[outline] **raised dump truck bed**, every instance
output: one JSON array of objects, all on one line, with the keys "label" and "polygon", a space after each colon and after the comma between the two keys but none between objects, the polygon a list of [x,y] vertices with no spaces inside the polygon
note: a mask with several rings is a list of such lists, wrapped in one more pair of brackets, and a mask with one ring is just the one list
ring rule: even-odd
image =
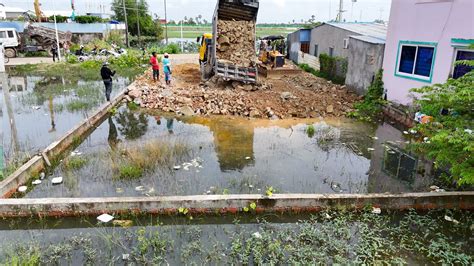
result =
[{"label": "raised dump truck bed", "polygon": [[258,73],[256,51],[255,45],[256,39],[256,22],[259,5],[259,0],[219,0],[214,13],[213,20],[213,39],[210,51],[212,55],[212,61],[214,74],[226,80],[234,80],[249,83],[256,83]]}]

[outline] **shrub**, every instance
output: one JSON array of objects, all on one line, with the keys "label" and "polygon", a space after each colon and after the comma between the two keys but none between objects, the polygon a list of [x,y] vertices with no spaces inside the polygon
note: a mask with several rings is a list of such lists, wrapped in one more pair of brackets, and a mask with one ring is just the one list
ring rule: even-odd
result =
[{"label": "shrub", "polygon": [[374,117],[380,114],[381,107],[386,102],[382,99],[384,91],[383,74],[383,70],[379,70],[375,76],[373,81],[369,87],[367,92],[364,98],[364,101],[355,105],[356,111],[350,114],[350,116],[369,121]]},{"label": "shrub", "polygon": [[135,179],[140,178],[143,174],[143,170],[137,166],[128,164],[129,165],[121,165],[119,168],[119,177],[122,179]]},{"label": "shrub", "polygon": [[338,84],[344,84],[347,71],[347,65],[348,63],[346,59],[339,57],[334,57],[324,54],[319,55],[320,65],[320,72],[330,80]]},{"label": "shrub", "polygon": [[103,19],[99,17],[93,16],[76,16],[75,19],[76,22],[79,23],[84,24],[99,23],[103,22]]},{"label": "shrub", "polygon": [[72,55],[67,55],[66,59],[67,63],[74,64],[79,62],[79,58],[78,60],[77,56],[70,54]]},{"label": "shrub", "polygon": [[[69,18],[70,17],[64,16],[56,15],[56,22],[58,23],[62,23],[66,22]],[[51,16],[47,19],[49,19],[49,21],[54,22],[54,16]]]},{"label": "shrub", "polygon": [[[449,168],[450,176],[445,176],[448,181],[455,182],[459,185],[465,184],[470,185],[474,184],[474,147],[474,135],[472,131],[474,127],[474,104],[472,93],[472,84],[474,84],[474,71],[473,71],[458,79],[449,79],[446,83],[414,89],[411,91],[422,94],[420,98],[415,100],[415,103],[421,106],[421,112],[434,117],[434,122],[426,124],[421,124],[416,127],[416,130],[428,138],[413,145],[414,149],[427,155],[431,158],[435,160],[436,167],[444,169]],[[445,109],[445,113],[440,111]]]}]

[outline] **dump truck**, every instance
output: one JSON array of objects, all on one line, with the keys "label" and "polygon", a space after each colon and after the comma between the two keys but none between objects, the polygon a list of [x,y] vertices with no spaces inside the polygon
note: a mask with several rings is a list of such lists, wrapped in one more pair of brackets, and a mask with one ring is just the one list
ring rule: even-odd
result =
[{"label": "dump truck", "polygon": [[[56,41],[56,30],[46,27],[29,23],[26,23],[21,38],[15,28],[0,28],[0,43],[4,44],[5,52],[5,56],[9,58],[13,58],[17,56],[19,52],[28,52],[45,51],[49,53],[51,52],[51,48]],[[71,32],[64,32],[58,31],[59,43],[61,48],[65,44],[71,42],[72,35]]]},{"label": "dump truck", "polygon": [[200,44],[200,56],[199,61],[201,68],[201,74],[203,81],[215,76],[227,80],[240,81],[246,83],[256,83],[258,75],[256,49],[256,22],[259,6],[259,0],[219,0],[216,6],[212,22],[213,32],[204,34],[196,39]]}]

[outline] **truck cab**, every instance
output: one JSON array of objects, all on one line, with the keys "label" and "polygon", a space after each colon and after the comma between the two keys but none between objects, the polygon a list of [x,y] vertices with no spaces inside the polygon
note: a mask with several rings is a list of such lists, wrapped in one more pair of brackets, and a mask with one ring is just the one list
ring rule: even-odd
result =
[{"label": "truck cab", "polygon": [[5,56],[9,58],[12,58],[16,56],[16,52],[17,46],[18,48],[20,44],[20,40],[19,37],[15,28],[0,28],[0,43],[2,43],[4,47],[5,51]]}]

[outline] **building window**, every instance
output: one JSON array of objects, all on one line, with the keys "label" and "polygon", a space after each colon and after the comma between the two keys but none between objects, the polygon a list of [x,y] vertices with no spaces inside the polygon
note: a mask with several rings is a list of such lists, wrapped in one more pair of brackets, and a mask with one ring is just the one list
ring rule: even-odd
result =
[{"label": "building window", "polygon": [[329,56],[332,57],[334,56],[334,48],[333,47],[329,47]]},{"label": "building window", "polygon": [[398,53],[399,54],[397,62],[396,75],[403,77],[411,78],[423,81],[431,82],[432,75],[435,56],[436,50],[436,45],[432,44],[415,42],[404,42],[400,42]]},{"label": "building window", "polygon": [[474,60],[474,50],[456,50],[455,54],[454,67],[453,71],[452,76],[455,79],[459,78],[463,76],[467,73],[473,70],[474,70],[474,67],[462,64],[457,64],[455,63],[459,61],[470,60]]},{"label": "building window", "polygon": [[13,31],[8,31],[7,34],[8,32],[8,37],[11,38],[15,37],[14,36]]},{"label": "building window", "polygon": [[314,56],[318,57],[318,46],[317,43],[314,47]]},{"label": "building window", "polygon": [[6,32],[4,31],[0,31],[0,38],[5,39],[3,38],[7,38]]}]

